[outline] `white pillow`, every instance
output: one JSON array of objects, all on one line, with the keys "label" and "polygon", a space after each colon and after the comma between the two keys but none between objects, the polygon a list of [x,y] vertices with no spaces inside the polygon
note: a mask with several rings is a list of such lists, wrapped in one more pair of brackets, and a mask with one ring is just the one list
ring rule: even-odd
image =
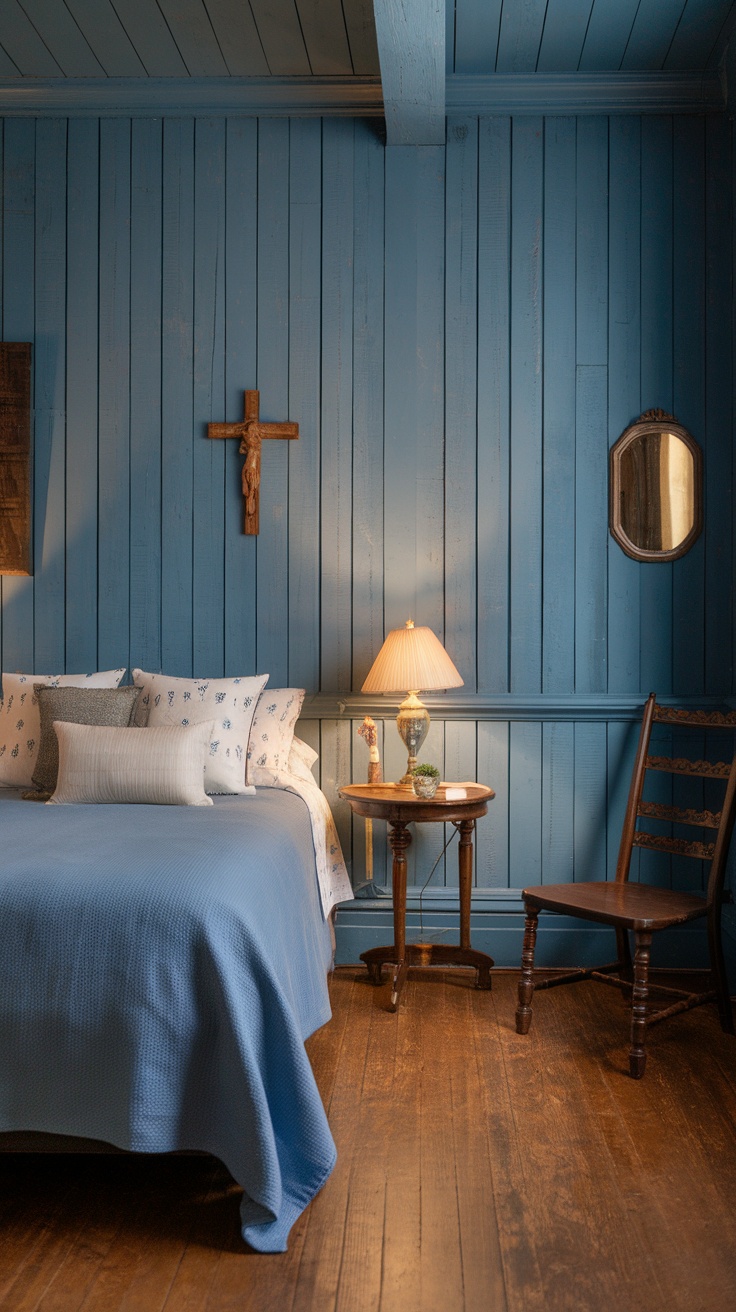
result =
[{"label": "white pillow", "polygon": [[253,767],[271,770],[286,770],[294,737],[294,729],[300,713],[306,690],[298,688],[277,688],[266,690],[259,699],[253,720],[248,751],[248,771]]},{"label": "white pillow", "polygon": [[268,674],[249,677],[198,680],[156,675],[133,669],[134,684],[144,689],[140,702],[142,712],[147,714],[148,727],[171,725],[188,728],[206,721],[214,724],[205,769],[204,784],[207,793],[246,793],[245,768],[251,726],[258,698],[268,679]]},{"label": "white pillow", "polygon": [[62,675],[2,674],[3,700],[0,706],[0,787],[31,788],[40,738],[40,713],[33,686],[36,683],[52,687],[116,688],[125,674],[124,668],[82,675]]},{"label": "white pillow", "polygon": [[57,784],[48,804],[106,804],[129,803],[203,806],[213,804],[203,788],[204,765],[213,725],[206,721],[188,730],[179,727],[141,728],[115,728],[75,724],[55,721],[54,726],[59,744],[59,766]]}]

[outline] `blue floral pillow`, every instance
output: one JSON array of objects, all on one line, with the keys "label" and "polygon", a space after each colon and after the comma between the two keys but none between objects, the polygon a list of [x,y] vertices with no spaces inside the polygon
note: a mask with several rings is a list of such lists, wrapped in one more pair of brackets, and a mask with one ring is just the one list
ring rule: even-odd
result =
[{"label": "blue floral pillow", "polygon": [[54,687],[117,688],[125,673],[125,666],[118,669],[85,674],[67,675],[2,674],[3,700],[0,704],[0,787],[32,788],[32,776],[35,768],[40,738],[40,713],[34,689],[34,683]]},{"label": "blue floral pillow", "polygon": [[251,730],[248,751],[248,766],[276,770],[287,770],[295,729],[306,691],[300,688],[266,689],[261,695],[257,705]]},{"label": "blue floral pillow", "polygon": [[250,731],[258,698],[268,679],[268,675],[217,679],[189,679],[150,674],[134,668],[133,682],[144,690],[139,702],[149,726],[172,725],[187,727],[207,721],[215,721],[205,762],[204,783],[206,794],[229,793],[243,794],[246,790],[245,773]]}]

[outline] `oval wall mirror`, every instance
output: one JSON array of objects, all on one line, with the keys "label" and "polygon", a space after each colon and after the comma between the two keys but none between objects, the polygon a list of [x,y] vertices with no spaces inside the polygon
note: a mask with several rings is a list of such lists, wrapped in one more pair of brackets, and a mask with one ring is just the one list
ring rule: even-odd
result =
[{"label": "oval wall mirror", "polygon": [[696,540],[702,528],[702,458],[700,448],[689,432],[664,411],[654,410],[646,412],[622,434],[610,451],[609,526],[611,534],[629,557],[641,561],[670,561],[682,556]]}]

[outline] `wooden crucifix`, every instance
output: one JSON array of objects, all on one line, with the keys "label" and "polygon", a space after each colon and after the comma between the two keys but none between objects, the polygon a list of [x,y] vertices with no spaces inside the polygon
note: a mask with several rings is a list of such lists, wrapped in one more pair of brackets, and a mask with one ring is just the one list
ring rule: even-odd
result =
[{"label": "wooden crucifix", "polygon": [[299,435],[298,423],[263,423],[259,417],[259,391],[247,389],[244,394],[244,419],[239,423],[208,423],[208,434],[209,438],[226,438],[239,437],[241,441],[239,451],[245,458],[242,469],[242,486],[245,503],[244,534],[255,535],[259,534],[259,492],[261,472],[261,439],[297,439]]}]

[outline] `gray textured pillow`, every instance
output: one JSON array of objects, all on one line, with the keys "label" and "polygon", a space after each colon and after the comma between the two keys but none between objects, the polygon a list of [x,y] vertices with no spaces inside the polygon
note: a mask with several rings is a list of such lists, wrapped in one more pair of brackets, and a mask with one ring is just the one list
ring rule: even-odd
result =
[{"label": "gray textured pillow", "polygon": [[53,728],[54,722],[113,727],[126,727],[132,722],[134,710],[140,690],[134,686],[113,689],[65,687],[51,688],[37,683],[34,687],[40,714],[40,743],[32,778],[35,786],[41,793],[50,794],[56,788],[59,762],[58,738]]}]

